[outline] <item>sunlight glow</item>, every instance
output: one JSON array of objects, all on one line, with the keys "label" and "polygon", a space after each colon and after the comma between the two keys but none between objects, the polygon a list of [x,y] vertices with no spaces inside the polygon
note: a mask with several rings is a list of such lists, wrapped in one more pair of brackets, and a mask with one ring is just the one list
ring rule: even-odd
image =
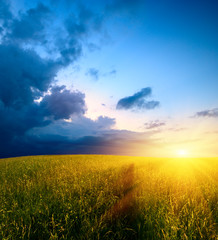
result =
[{"label": "sunlight glow", "polygon": [[180,157],[187,157],[189,155],[187,150],[183,149],[179,149],[178,151],[177,149],[177,155]]}]

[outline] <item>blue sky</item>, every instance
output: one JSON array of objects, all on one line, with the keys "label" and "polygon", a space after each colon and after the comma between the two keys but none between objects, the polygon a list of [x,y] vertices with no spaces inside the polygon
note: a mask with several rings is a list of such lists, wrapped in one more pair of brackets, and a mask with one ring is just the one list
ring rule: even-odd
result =
[{"label": "blue sky", "polygon": [[202,1],[174,1],[170,0],[160,1],[132,0],[84,1],[31,1],[1,0],[0,15],[0,53],[2,60],[0,64],[0,112],[1,120],[0,124],[1,142],[1,157],[40,154],[61,154],[86,153],[155,156],[175,156],[182,148],[191,156],[217,156],[217,152],[218,86],[218,21],[217,16],[218,4],[216,0]]}]

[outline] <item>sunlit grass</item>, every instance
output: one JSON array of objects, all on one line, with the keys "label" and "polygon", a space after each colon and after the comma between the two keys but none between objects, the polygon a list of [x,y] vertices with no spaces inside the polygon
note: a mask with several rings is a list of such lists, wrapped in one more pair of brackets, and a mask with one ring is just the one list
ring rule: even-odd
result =
[{"label": "sunlit grass", "polygon": [[0,239],[132,239],[217,239],[217,221],[218,217],[217,204],[218,197],[217,192],[217,159],[187,159],[183,161],[177,159],[125,157],[111,156],[80,155],[76,156],[42,156],[5,159],[0,159]]}]

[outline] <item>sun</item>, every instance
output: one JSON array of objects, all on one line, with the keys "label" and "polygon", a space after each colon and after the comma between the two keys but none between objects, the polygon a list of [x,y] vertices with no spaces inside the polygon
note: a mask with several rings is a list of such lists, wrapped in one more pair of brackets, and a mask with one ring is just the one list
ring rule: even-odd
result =
[{"label": "sun", "polygon": [[187,150],[185,149],[181,149],[177,150],[177,155],[180,157],[187,157],[189,155]]}]

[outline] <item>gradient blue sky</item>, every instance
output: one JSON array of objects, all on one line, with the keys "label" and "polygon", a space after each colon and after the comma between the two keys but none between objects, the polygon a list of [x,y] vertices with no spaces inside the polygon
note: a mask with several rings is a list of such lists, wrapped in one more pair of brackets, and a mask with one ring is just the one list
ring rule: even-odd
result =
[{"label": "gradient blue sky", "polygon": [[86,153],[155,156],[175,156],[181,149],[186,151],[189,156],[218,156],[217,146],[218,134],[217,122],[218,116],[218,2],[214,0],[204,1],[176,1],[171,0],[149,1],[144,0],[68,1],[32,1],[0,0],[0,53],[3,60],[0,64],[0,114],[1,118],[0,127],[2,146],[0,157],[39,154]]}]

